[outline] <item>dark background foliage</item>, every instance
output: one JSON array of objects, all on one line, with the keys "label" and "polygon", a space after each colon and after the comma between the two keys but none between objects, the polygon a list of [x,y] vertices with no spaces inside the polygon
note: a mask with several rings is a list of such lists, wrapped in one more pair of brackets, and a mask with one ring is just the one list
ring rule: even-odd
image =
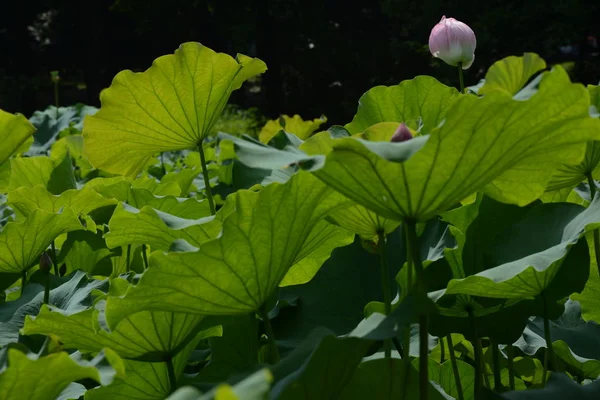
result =
[{"label": "dark background foliage", "polygon": [[59,70],[61,78],[61,105],[79,102],[99,106],[99,91],[108,86],[116,73],[124,69],[143,71],[159,56],[172,53],[183,41],[198,41],[215,50],[233,55],[238,52],[263,59],[269,68],[257,90],[238,91],[231,101],[244,107],[257,107],[271,119],[283,113],[299,113],[306,119],[326,114],[330,124],[346,123],[352,118],[359,96],[372,86],[394,84],[421,74],[430,74],[448,84],[456,84],[456,71],[431,57],[427,45],[430,30],[444,14],[468,23],[476,33],[478,41],[475,64],[466,74],[467,85],[477,83],[491,63],[503,57],[528,51],[536,52],[551,63],[568,62],[573,79],[580,82],[597,84],[600,79],[600,57],[593,38],[600,38],[600,1],[596,0],[477,0],[456,0],[452,2],[437,0],[382,0],[360,1],[334,0],[53,0],[3,0],[0,15],[0,108],[28,115],[53,103],[53,91],[49,76],[50,70]]}]

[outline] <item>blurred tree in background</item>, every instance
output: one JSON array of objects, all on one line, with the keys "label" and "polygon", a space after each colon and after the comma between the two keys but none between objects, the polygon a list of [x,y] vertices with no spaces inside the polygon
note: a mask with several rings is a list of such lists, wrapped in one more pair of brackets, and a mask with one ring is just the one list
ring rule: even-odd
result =
[{"label": "blurred tree in background", "polygon": [[315,118],[324,113],[332,124],[344,124],[352,118],[359,96],[374,85],[391,85],[420,74],[431,74],[447,84],[456,85],[455,70],[430,57],[427,45],[430,30],[444,14],[466,22],[474,29],[478,40],[475,63],[466,75],[467,84],[476,84],[492,62],[506,56],[530,51],[538,53],[550,63],[568,63],[573,80],[597,84],[600,79],[600,60],[598,45],[600,34],[600,0],[531,1],[513,0],[456,0],[452,2],[437,0],[378,0],[350,2],[346,0],[117,0],[26,0],[7,3],[0,14],[0,108],[28,115],[53,103],[53,91],[49,71],[59,69],[61,78],[61,105],[79,102],[99,106],[99,91],[108,86],[116,73],[124,69],[145,70],[156,57],[173,52],[184,41],[198,41],[215,50],[232,54],[241,53],[262,58],[270,68],[258,84],[234,95],[231,101],[244,107],[257,107],[269,117],[297,113],[306,118]]}]

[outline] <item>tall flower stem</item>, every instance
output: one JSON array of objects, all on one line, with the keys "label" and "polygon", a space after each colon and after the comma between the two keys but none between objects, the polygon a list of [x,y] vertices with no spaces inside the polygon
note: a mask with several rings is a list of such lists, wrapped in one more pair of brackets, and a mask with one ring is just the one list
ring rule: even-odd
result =
[{"label": "tall flower stem", "polygon": [[[419,400],[427,400],[429,383],[428,376],[428,357],[429,353],[428,340],[428,315],[421,315],[419,318]],[[411,220],[405,221],[407,236],[407,251],[410,255],[415,267],[417,282],[416,289],[418,293],[425,294],[426,292],[423,266],[421,261],[419,245],[416,229],[416,222]]]},{"label": "tall flower stem", "polygon": [[[387,317],[391,312],[391,296],[389,276],[389,270],[387,252],[387,246],[385,233],[382,231],[378,231],[378,244],[381,268],[381,282],[383,294],[384,308],[384,312]],[[392,340],[387,338],[384,342],[384,352],[386,360],[391,358]]]},{"label": "tall flower stem", "polygon": [[52,253],[52,257],[51,257],[53,264],[54,272],[57,277],[59,276],[59,272],[57,258],[57,252],[55,244],[55,243],[54,239],[51,244]]},{"label": "tall flower stem", "polygon": [[459,83],[460,93],[464,93],[464,78],[463,74],[462,63],[459,63],[458,65],[458,69]]},{"label": "tall flower stem", "polygon": [[463,392],[462,385],[460,378],[457,361],[455,353],[452,338],[450,333],[446,336],[448,343],[448,348],[450,355],[451,363],[455,380],[455,383],[458,394],[458,400],[464,400],[464,396]]},{"label": "tall flower stem", "polygon": [[[593,232],[593,236],[594,250],[599,276],[600,274],[600,230],[596,228]],[[590,189],[591,202],[595,197],[596,193],[596,189],[595,182],[593,178],[591,173],[587,173],[587,178]]]},{"label": "tall flower stem", "polygon": [[201,164],[204,181],[205,187],[205,191],[209,204],[211,215],[215,215],[216,211],[214,201],[211,190],[210,183],[209,175],[205,156],[202,144],[201,142],[198,146],[198,150],[200,157]]},{"label": "tall flower stem", "polygon": [[440,354],[441,352],[440,359],[440,364],[443,364],[445,361],[445,348],[444,337],[439,337],[438,340],[439,340],[440,348]]}]

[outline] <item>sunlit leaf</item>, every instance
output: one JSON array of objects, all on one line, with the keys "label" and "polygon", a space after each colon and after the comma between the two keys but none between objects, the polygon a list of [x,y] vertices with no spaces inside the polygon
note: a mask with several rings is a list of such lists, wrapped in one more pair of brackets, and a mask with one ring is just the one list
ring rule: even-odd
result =
[{"label": "sunlit leaf", "polygon": [[258,135],[261,142],[268,143],[281,129],[294,135],[303,140],[307,139],[312,134],[328,119],[324,117],[304,121],[298,114],[291,117],[287,115],[282,115],[280,118],[268,121],[264,127],[261,130]]},{"label": "sunlit leaf", "polygon": [[544,60],[535,53],[526,53],[521,57],[513,56],[507,57],[494,63],[488,70],[485,77],[485,85],[479,89],[478,94],[483,95],[498,91],[504,92],[512,96],[516,94],[529,80],[533,76],[540,71],[546,68],[546,64]]},{"label": "sunlit leaf", "polygon": [[369,90],[360,98],[358,110],[351,123],[344,126],[352,135],[363,132],[379,122],[404,122],[410,125],[413,129],[421,128],[423,132],[427,133],[442,122],[452,103],[460,96],[456,89],[446,86],[429,76],[420,76],[412,80],[405,81],[395,86],[378,86]]},{"label": "sunlit leaf", "polygon": [[103,380],[99,371],[92,363],[83,361],[78,362],[64,352],[57,353],[38,358],[34,355],[29,356],[15,349],[8,349],[8,367],[0,375],[0,398],[8,400],[26,399],[37,400],[45,400],[49,398],[55,398],[72,382],[85,379],[92,379],[99,383],[109,384]]},{"label": "sunlit leaf", "polygon": [[19,149],[22,145],[35,131],[35,127],[21,114],[11,114],[0,109],[0,134],[2,138],[2,144],[0,147],[0,164],[4,163],[11,155]]},{"label": "sunlit leaf", "polygon": [[15,273],[25,271],[38,261],[41,254],[58,235],[69,231],[81,229],[81,224],[73,212],[67,209],[59,213],[51,213],[38,209],[30,213],[28,218],[20,222],[9,222],[0,233],[0,273]]},{"label": "sunlit leaf", "polygon": [[107,318],[115,322],[138,309],[190,312],[204,314],[238,314],[258,310],[280,284],[290,268],[301,261],[300,256],[314,228],[323,217],[333,209],[340,206],[340,198],[308,173],[299,173],[284,185],[274,184],[267,186],[258,193],[247,191],[239,191],[235,197],[236,210],[223,220],[223,234],[219,238],[203,243],[198,252],[161,254],[154,253],[149,268],[136,287],[130,289],[124,298],[111,297],[108,301]]},{"label": "sunlit leaf", "polygon": [[600,136],[600,121],[589,117],[587,92],[580,86],[571,84],[564,70],[558,67],[545,76],[538,93],[526,101],[516,101],[496,91],[483,97],[464,96],[453,102],[443,125],[427,136],[400,143],[367,142],[353,139],[340,139],[328,156],[324,167],[315,171],[316,175],[330,186],[356,202],[387,218],[398,220],[409,218],[424,221],[449,208],[474,192],[482,189],[489,195],[500,201],[524,205],[538,198],[543,192],[555,168],[561,165],[580,162],[586,142]]},{"label": "sunlit leaf", "polygon": [[239,55],[235,59],[225,54],[216,52],[198,43],[190,42],[181,45],[175,54],[163,56],[155,60],[151,68],[142,73],[134,73],[128,70],[118,73],[109,88],[101,93],[101,110],[94,115],[86,117],[84,126],[85,152],[94,167],[110,172],[135,177],[155,153],[166,151],[179,150],[197,147],[210,132],[225,106],[231,93],[240,87],[244,81],[266,70],[266,66],[261,60]]}]

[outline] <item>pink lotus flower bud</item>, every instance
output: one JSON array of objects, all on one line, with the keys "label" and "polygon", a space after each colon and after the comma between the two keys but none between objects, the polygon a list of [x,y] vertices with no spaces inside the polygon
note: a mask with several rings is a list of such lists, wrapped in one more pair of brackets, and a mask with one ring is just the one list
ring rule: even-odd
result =
[{"label": "pink lotus flower bud", "polygon": [[413,138],[413,136],[411,132],[405,123],[401,123],[393,135],[391,139],[391,142],[403,142],[409,140]]},{"label": "pink lotus flower bud", "polygon": [[468,25],[453,18],[447,18],[443,16],[440,22],[433,27],[429,39],[429,46],[431,54],[435,57],[441,59],[448,64],[452,66],[456,66],[460,63],[463,69],[468,69],[472,64],[475,57],[474,52],[476,48],[476,38],[474,32]]}]

